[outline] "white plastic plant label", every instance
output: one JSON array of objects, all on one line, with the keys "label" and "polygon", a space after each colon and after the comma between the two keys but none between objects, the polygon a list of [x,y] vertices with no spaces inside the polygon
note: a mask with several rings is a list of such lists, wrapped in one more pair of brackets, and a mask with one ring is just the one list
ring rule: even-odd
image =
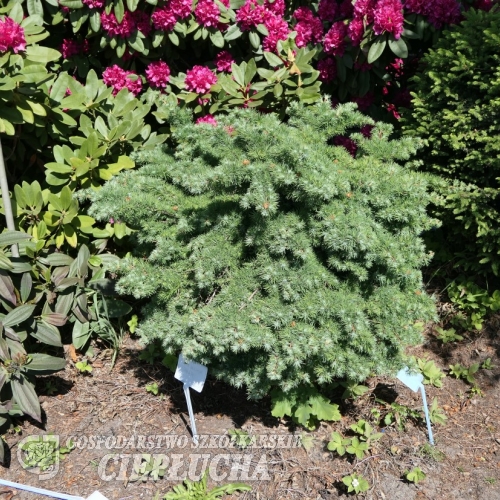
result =
[{"label": "white plastic plant label", "polygon": [[202,391],[207,374],[208,368],[196,362],[186,362],[181,353],[179,357],[177,368],[174,377],[182,382],[188,408],[194,444],[198,444],[198,438],[193,408],[192,406],[189,389],[192,388],[198,392]]},{"label": "white plastic plant label", "polygon": [[423,408],[425,416],[427,426],[429,441],[431,445],[434,445],[434,441],[428,408],[426,397],[425,389],[423,383],[424,376],[420,373],[411,373],[407,367],[400,370],[397,374],[397,378],[404,384],[416,393],[420,389],[423,402]]},{"label": "white plastic plant label", "polygon": [[208,368],[205,366],[195,362],[188,362],[183,358],[182,354],[180,354],[176,371],[174,377],[178,380],[184,383],[184,384],[200,393],[202,391],[207,374]]},{"label": "white plastic plant label", "polygon": [[402,368],[397,374],[397,378],[404,384],[416,393],[421,386],[423,381],[423,375],[420,373],[410,373],[409,368]]}]

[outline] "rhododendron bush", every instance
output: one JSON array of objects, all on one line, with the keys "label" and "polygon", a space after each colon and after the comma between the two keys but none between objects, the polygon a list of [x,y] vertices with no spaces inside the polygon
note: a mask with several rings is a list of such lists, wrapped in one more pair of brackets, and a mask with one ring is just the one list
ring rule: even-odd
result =
[{"label": "rhododendron bush", "polygon": [[[406,77],[413,66],[412,59],[433,43],[442,28],[460,21],[463,11],[472,6],[488,10],[494,0],[326,0],[312,1],[256,0],[75,0],[35,0],[22,4],[28,14],[42,16],[53,31],[48,43],[63,54],[62,67],[81,79],[93,66],[115,93],[125,87],[137,95],[149,88],[175,94],[200,117],[226,108],[251,105],[266,110],[284,109],[282,100],[312,102],[319,99],[320,92],[329,94],[341,102],[355,101],[362,110],[376,113],[381,106],[398,119],[398,107],[409,103],[405,87]],[[250,88],[237,90],[226,81],[233,75],[232,65],[252,60],[256,63],[257,72]],[[303,69],[293,67],[293,53],[303,48],[312,67],[302,78],[288,79],[287,68],[300,77]],[[270,67],[266,52],[276,55],[282,61]]]}]

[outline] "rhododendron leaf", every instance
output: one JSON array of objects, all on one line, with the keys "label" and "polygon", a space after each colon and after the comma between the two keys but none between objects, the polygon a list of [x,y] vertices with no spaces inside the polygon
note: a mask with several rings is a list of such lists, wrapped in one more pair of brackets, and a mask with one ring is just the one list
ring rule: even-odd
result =
[{"label": "rhododendron leaf", "polygon": [[264,52],[264,56],[268,62],[272,67],[276,67],[284,65],[283,64],[283,60],[274,54],[270,52]]},{"label": "rhododendron leaf", "polygon": [[27,3],[28,14],[32,15],[36,14],[40,16],[43,16],[43,6],[41,0],[28,0]]},{"label": "rhododendron leaf", "polygon": [[113,3],[115,3],[114,8],[114,13],[116,17],[117,22],[120,23],[123,21],[124,16],[125,12],[125,8],[122,0],[117,0]]},{"label": "rhododendron leaf", "polygon": [[224,47],[225,40],[222,34],[218,29],[215,33],[211,33],[210,35],[210,39],[213,44],[217,47],[221,48]]},{"label": "rhododendron leaf", "polygon": [[407,58],[408,56],[408,48],[404,40],[405,39],[400,38],[397,40],[392,36],[391,36],[388,43],[391,50],[397,57],[402,58]]},{"label": "rhododendron leaf", "polygon": [[230,0],[230,8],[233,9],[237,9],[241,7],[245,4],[245,0]]},{"label": "rhododendron leaf", "polygon": [[136,31],[128,40],[128,45],[138,52],[144,53],[145,49],[145,47],[143,41],[140,36],[138,36],[139,31]]},{"label": "rhododendron leaf", "polygon": [[15,2],[10,12],[8,17],[9,17],[14,20],[17,24],[21,24],[22,20],[23,22],[24,14],[21,2],[19,3]]},{"label": "rhododendron leaf", "polygon": [[179,44],[179,39],[176,33],[174,32],[169,32],[168,35],[169,40],[176,46],[180,45]]},{"label": "rhododendron leaf", "polygon": [[403,31],[402,36],[404,36],[405,38],[414,39],[418,39],[422,37],[419,34],[412,31],[406,28]]},{"label": "rhododendron leaf", "polygon": [[45,64],[49,62],[57,60],[61,57],[61,53],[57,50],[46,47],[31,45],[26,48],[26,53],[27,57],[30,61],[43,63]]},{"label": "rhododendron leaf", "polygon": [[264,24],[260,24],[256,27],[258,32],[262,34],[262,35],[267,36],[269,35],[269,31],[268,30]]},{"label": "rhododendron leaf", "polygon": [[162,42],[163,42],[164,38],[164,32],[159,31],[155,31],[151,39],[152,46],[155,48],[159,47]]},{"label": "rhododendron leaf", "polygon": [[137,9],[139,2],[139,0],[127,0],[127,6],[129,10],[133,12],[134,11]]},{"label": "rhododendron leaf", "polygon": [[254,59],[253,58],[248,61],[245,71],[244,78],[244,84],[247,85],[250,83],[257,72],[257,69],[256,64]]},{"label": "rhododendron leaf", "polygon": [[238,38],[242,35],[242,31],[240,29],[237,24],[233,24],[233,25],[229,27],[224,36],[225,40],[228,41],[233,40]]},{"label": "rhododendron leaf", "polygon": [[94,32],[98,32],[101,26],[101,19],[100,14],[98,10],[94,10],[90,13],[89,17],[90,25],[92,29]]},{"label": "rhododendron leaf", "polygon": [[260,46],[260,38],[258,34],[255,32],[253,31],[249,33],[249,39],[252,46],[256,49],[258,49]]},{"label": "rhododendron leaf", "polygon": [[61,6],[68,7],[74,9],[79,9],[83,8],[83,4],[81,0],[60,0],[59,3]]},{"label": "rhododendron leaf", "polygon": [[385,37],[379,36],[371,46],[368,53],[367,62],[370,64],[376,61],[382,54],[385,48],[387,42]]}]

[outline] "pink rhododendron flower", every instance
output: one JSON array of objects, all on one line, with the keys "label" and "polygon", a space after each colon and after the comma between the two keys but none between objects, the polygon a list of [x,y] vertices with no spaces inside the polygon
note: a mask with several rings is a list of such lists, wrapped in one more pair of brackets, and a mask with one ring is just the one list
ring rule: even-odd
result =
[{"label": "pink rhododendron flower", "polygon": [[217,71],[222,72],[231,72],[231,65],[235,62],[230,52],[228,51],[222,51],[217,54],[215,59],[215,63]]},{"label": "pink rhododendron flower", "polygon": [[198,23],[203,26],[208,27],[217,27],[219,23],[220,12],[219,8],[213,0],[199,0],[198,4],[195,10],[195,16]]},{"label": "pink rhododendron flower", "polygon": [[270,12],[274,13],[275,15],[283,17],[285,13],[285,0],[274,0],[274,3],[269,0],[265,0],[264,5],[265,8]]},{"label": "pink rhododendron flower", "polygon": [[103,8],[105,3],[105,0],[82,0],[83,4],[89,7],[90,8]]},{"label": "pink rhododendron flower", "polygon": [[359,46],[363,38],[364,33],[365,29],[363,20],[358,18],[354,18],[348,25],[348,35],[351,40],[353,46]]},{"label": "pink rhododendron flower", "polygon": [[309,42],[315,44],[321,42],[324,32],[323,25],[320,19],[315,17],[310,9],[306,7],[301,7],[292,14],[298,21],[294,28],[297,33],[296,39],[295,40],[298,48],[306,46]]},{"label": "pink rhododendron flower", "polygon": [[339,14],[339,7],[335,0],[320,0],[318,8],[318,16],[322,21],[333,22]]},{"label": "pink rhododendron flower", "polygon": [[339,22],[334,23],[328,32],[325,36],[324,41],[324,49],[325,53],[335,55],[342,56],[345,50],[345,42],[344,40],[347,34],[347,26],[341,21],[337,21]]},{"label": "pink rhododendron flower", "polygon": [[355,157],[357,150],[357,145],[353,140],[348,137],[344,136],[337,136],[332,139],[334,140],[333,141],[334,145],[344,147],[351,155],[351,156]]},{"label": "pink rhododendron flower", "polygon": [[81,44],[77,41],[73,39],[64,39],[62,44],[61,47],[61,52],[63,56],[64,59],[68,59],[68,58],[73,56],[79,54],[81,50]]},{"label": "pink rhododendron flower", "polygon": [[377,0],[356,0],[354,7],[354,18],[361,20],[366,19],[367,24],[371,24],[374,19],[374,13],[373,13]]},{"label": "pink rhododendron flower", "polygon": [[192,10],[192,0],[171,0],[169,5],[172,11],[179,19],[183,19],[187,17],[191,14]]},{"label": "pink rhododendron flower", "polygon": [[375,34],[378,35],[387,32],[392,33],[396,39],[399,39],[403,30],[404,17],[403,14],[403,6],[400,0],[378,0],[376,7],[374,10],[374,20],[373,29]]},{"label": "pink rhododendron flower", "polygon": [[151,31],[152,27],[150,21],[150,16],[145,12],[138,10],[132,13],[133,19],[135,23],[137,29],[147,36]]},{"label": "pink rhododendron flower", "polygon": [[12,19],[8,17],[0,19],[0,52],[6,52],[11,48],[16,55],[19,51],[24,51],[26,48],[26,43],[24,29]]},{"label": "pink rhododendron flower", "polygon": [[169,7],[165,7],[160,9],[155,10],[151,16],[155,29],[160,30],[168,31],[172,31],[174,27],[177,22],[177,18],[173,11]]},{"label": "pink rhododendron flower", "polygon": [[446,24],[457,24],[461,18],[460,6],[457,0],[439,0],[433,2],[434,4],[432,8],[430,8],[427,15],[429,20],[436,28],[440,28]]},{"label": "pink rhododendron flower", "polygon": [[256,0],[246,0],[246,3],[237,11],[236,16],[236,20],[241,30],[246,31],[250,30],[251,28],[263,23],[268,13],[263,5],[258,4]]},{"label": "pink rhododendron flower", "polygon": [[206,123],[214,126],[217,126],[217,122],[213,116],[214,115],[208,114],[204,116],[197,119],[195,123],[198,124]]},{"label": "pink rhododendron flower", "polygon": [[101,24],[104,30],[111,37],[118,36],[122,38],[129,38],[132,34],[136,28],[136,24],[133,16],[131,12],[126,11],[123,18],[121,23],[118,22],[116,17],[113,12],[106,14],[106,12],[101,12]]},{"label": "pink rhododendron flower", "polygon": [[170,74],[170,68],[165,62],[161,61],[156,61],[150,63],[145,71],[146,79],[152,88],[159,89],[165,89],[168,83]]},{"label": "pink rhododendron flower", "polygon": [[282,40],[286,40],[290,31],[288,24],[283,18],[276,16],[270,13],[269,12],[264,23],[269,33],[264,39],[262,45],[265,51],[272,52],[277,52],[277,45],[278,41]]},{"label": "pink rhododendron flower", "polygon": [[185,82],[187,90],[200,94],[204,94],[208,92],[213,84],[217,83],[217,78],[211,70],[207,67],[196,65],[191,69],[187,71]]},{"label": "pink rhododendron flower", "polygon": [[113,66],[106,68],[103,73],[103,80],[106,85],[113,87],[113,95],[116,95],[121,89],[126,88],[136,96],[142,89],[142,82],[140,78],[132,79],[131,76],[138,77],[135,73],[124,70],[117,65],[113,65]]},{"label": "pink rhododendron flower", "polygon": [[363,136],[367,138],[371,138],[372,132],[373,128],[374,130],[374,125],[373,125],[368,124],[361,127],[360,131]]},{"label": "pink rhododendron flower", "polygon": [[318,71],[320,72],[319,79],[325,83],[329,83],[335,80],[337,76],[337,70],[336,59],[328,57],[319,61],[317,67]]},{"label": "pink rhododendron flower", "polygon": [[392,104],[387,105],[387,111],[392,114],[393,117],[398,120],[402,117],[400,115],[398,112],[396,105],[391,103]]}]

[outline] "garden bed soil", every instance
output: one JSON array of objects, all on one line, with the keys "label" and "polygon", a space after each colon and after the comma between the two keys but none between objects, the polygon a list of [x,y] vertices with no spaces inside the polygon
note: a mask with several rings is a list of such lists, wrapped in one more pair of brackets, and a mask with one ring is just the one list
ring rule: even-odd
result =
[{"label": "garden bed soil", "polygon": [[[493,369],[480,369],[475,378],[483,394],[470,394],[471,385],[448,375],[441,389],[426,385],[429,404],[436,396],[448,419],[445,426],[434,426],[435,447],[429,446],[424,422],[408,421],[403,432],[392,426],[382,428],[383,436],[361,461],[327,451],[326,446],[332,431],[349,432],[349,426],[361,418],[373,421],[371,409],[382,407],[374,398],[422,409],[420,396],[393,379],[373,378],[367,382],[370,390],[355,400],[340,400],[340,393],[333,396],[343,415],[342,421],[322,424],[302,440],[303,430],[292,427],[288,421],[270,416],[270,401],[248,402],[244,390],[237,390],[209,377],[201,394],[191,392],[198,432],[203,437],[198,448],[192,447],[188,414],[181,383],[159,361],[151,364],[139,360],[140,344],[132,338],[126,338],[116,364],[111,371],[110,351],[96,349],[92,374],[82,376],[75,367],[75,361],[81,357],[67,349],[68,364],[64,372],[39,379],[37,388],[44,413],[43,425],[26,420],[17,431],[4,436],[9,448],[6,466],[0,468],[1,478],[74,495],[88,496],[97,489],[111,500],[162,498],[184,475],[196,479],[207,466],[212,468],[208,480],[209,487],[216,486],[216,478],[224,478],[219,485],[237,479],[252,486],[252,492],[236,493],[226,497],[250,500],[365,498],[387,500],[500,500],[500,340],[498,336],[500,317],[494,317],[482,333],[468,336],[462,342],[442,344],[428,331],[427,342],[412,352],[419,357],[427,356],[443,369],[454,363],[469,365],[491,358]],[[73,435],[77,446],[53,469],[41,474],[54,476],[41,480],[36,470],[24,470],[18,459],[18,444],[27,437],[49,433],[59,436],[61,446]],[[171,466],[158,481],[130,481],[135,460],[142,461],[141,453],[168,456]],[[353,472],[361,474],[370,483],[370,490],[358,496],[348,495],[340,479]],[[256,444],[244,449],[228,445],[227,432],[237,427],[256,437]],[[0,486],[0,500],[49,498]],[[419,466],[427,477],[416,485],[405,480],[404,472]],[[145,386],[155,381],[159,387],[158,396],[146,391]]]}]

